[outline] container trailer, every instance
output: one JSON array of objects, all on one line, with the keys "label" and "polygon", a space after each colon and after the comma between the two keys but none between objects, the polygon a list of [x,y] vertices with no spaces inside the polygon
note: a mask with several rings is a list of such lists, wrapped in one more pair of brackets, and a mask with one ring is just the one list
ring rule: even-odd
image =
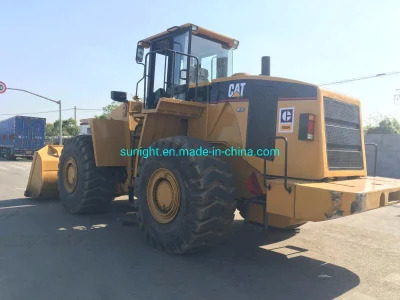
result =
[{"label": "container trailer", "polygon": [[23,116],[16,116],[2,121],[0,121],[0,155],[8,159],[13,160],[17,157],[26,157],[31,159],[35,151],[43,147],[44,146],[45,134],[46,119],[42,118]]}]

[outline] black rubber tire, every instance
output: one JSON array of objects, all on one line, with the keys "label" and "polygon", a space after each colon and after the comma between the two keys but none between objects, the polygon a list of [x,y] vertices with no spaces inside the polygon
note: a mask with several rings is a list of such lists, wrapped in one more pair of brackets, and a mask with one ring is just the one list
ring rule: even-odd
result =
[{"label": "black rubber tire", "polygon": [[[153,156],[148,158],[142,158],[139,168],[139,174],[136,179],[135,192],[138,199],[138,208],[137,217],[139,226],[144,233],[150,244],[163,251],[175,254],[180,254],[194,252],[216,245],[224,240],[230,231],[237,203],[234,199],[234,183],[229,164],[216,157],[210,156],[194,156],[170,157]],[[174,220],[167,224],[163,224],[156,221],[150,212],[147,201],[147,184],[152,174],[159,168],[165,168],[173,173],[179,184],[181,201],[179,210]],[[164,138],[150,145],[155,149],[174,149],[177,154],[179,149],[189,149],[201,147],[211,149],[210,145],[201,140],[184,136]]]},{"label": "black rubber tire", "polygon": [[[117,180],[113,168],[107,167],[96,167],[93,149],[92,137],[89,135],[80,135],[72,138],[66,142],[59,160],[58,175],[58,187],[60,199],[63,205],[68,212],[73,214],[94,213],[105,211],[110,203],[114,198]],[[77,184],[75,190],[71,193],[66,190],[64,186],[64,180],[63,167],[69,157],[73,157],[77,165]]]},{"label": "black rubber tire", "polygon": [[247,219],[247,216],[246,207],[243,201],[238,201],[237,206],[237,210],[238,210],[240,215],[243,219]]}]

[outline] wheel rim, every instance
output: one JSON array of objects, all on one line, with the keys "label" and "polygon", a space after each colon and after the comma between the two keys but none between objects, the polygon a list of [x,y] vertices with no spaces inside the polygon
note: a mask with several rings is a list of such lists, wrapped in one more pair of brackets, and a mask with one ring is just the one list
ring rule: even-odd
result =
[{"label": "wheel rim", "polygon": [[153,217],[160,223],[169,223],[174,220],[179,210],[180,204],[180,193],[179,186],[178,182],[173,174],[168,169],[160,168],[153,173],[149,180],[147,191],[147,200],[149,209]]},{"label": "wheel rim", "polygon": [[63,180],[65,189],[70,193],[72,193],[75,189],[76,188],[78,179],[77,164],[74,158],[72,157],[68,157],[64,165],[63,172]]}]

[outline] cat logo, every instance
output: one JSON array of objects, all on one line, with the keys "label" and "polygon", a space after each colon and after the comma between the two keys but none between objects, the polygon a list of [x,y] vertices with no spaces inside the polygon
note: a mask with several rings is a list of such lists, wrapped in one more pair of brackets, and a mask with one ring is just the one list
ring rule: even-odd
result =
[{"label": "cat logo", "polygon": [[279,123],[278,132],[281,133],[289,133],[293,132],[294,122],[294,107],[290,107],[292,108],[280,108],[279,117]]},{"label": "cat logo", "polygon": [[231,98],[238,98],[242,97],[244,92],[244,88],[246,84],[246,83],[233,83],[229,85],[228,92],[228,97]]}]

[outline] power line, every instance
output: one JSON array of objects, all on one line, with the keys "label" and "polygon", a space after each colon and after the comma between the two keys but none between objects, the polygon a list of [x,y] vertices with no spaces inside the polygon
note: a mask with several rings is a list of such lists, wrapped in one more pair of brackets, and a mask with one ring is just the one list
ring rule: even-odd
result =
[{"label": "power line", "polygon": [[77,110],[81,110],[92,111],[102,111],[102,109],[90,109],[86,108],[82,109],[83,108],[77,108]]},{"label": "power line", "polygon": [[380,77],[390,76],[400,74],[400,71],[395,71],[393,72],[380,73],[378,74],[372,75],[360,77],[349,79],[332,82],[328,83],[320,84],[319,86],[333,85],[337,84],[350,82],[367,79],[373,78]]},{"label": "power line", "polygon": [[[27,114],[25,115],[39,114],[48,113],[59,112],[59,110],[52,110],[52,111],[34,112],[15,113],[0,114],[1,115],[7,116],[8,115],[20,115]],[[76,110],[94,111],[102,111],[102,109],[82,109],[76,108]],[[69,111],[74,110],[74,108],[70,108],[68,109],[64,109],[61,111]]]},{"label": "power line", "polygon": [[[32,112],[16,113],[0,114],[1,115],[16,115],[31,114],[41,114],[46,113],[59,112],[59,110],[55,110],[51,111],[37,112]],[[68,111],[73,109],[64,109],[61,111]]]}]

